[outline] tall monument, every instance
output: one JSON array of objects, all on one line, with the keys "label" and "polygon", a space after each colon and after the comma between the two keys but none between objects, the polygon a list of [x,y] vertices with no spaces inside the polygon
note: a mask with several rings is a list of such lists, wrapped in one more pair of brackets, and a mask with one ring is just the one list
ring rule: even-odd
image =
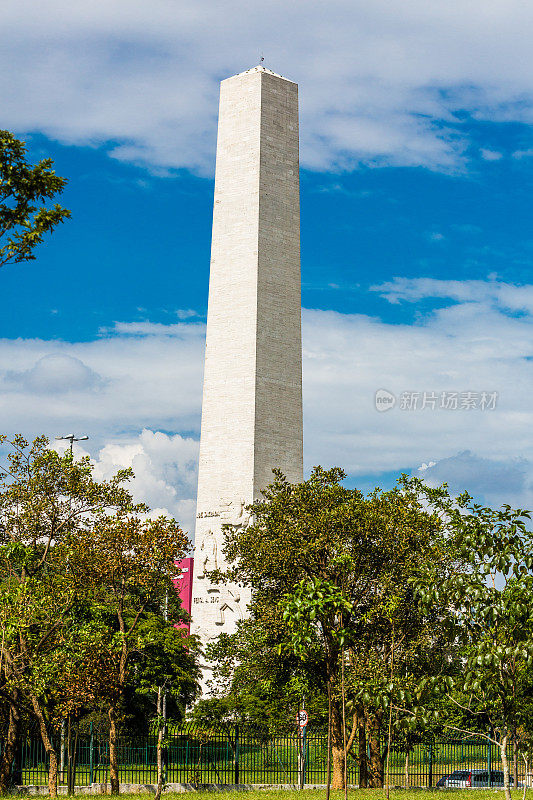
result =
[{"label": "tall monument", "polygon": [[292,483],[303,479],[299,185],[298,85],[260,66],[221,82],[215,180],[211,259],[198,486],[191,630],[205,644],[223,632],[233,633],[237,620],[245,616],[250,593],[235,585],[212,585],[205,573],[215,568],[224,568],[222,526],[227,523],[241,527],[250,521],[245,506],[261,496],[261,492],[272,480],[272,469],[278,466]]}]

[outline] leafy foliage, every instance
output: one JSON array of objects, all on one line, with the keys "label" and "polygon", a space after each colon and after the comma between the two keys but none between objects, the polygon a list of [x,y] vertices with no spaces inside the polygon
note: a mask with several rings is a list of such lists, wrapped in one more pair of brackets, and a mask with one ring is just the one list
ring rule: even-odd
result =
[{"label": "leafy foliage", "polygon": [[[172,581],[176,560],[181,559],[190,544],[176,521],[165,517],[149,518],[147,505],[134,503],[125,485],[133,473],[124,469],[108,481],[95,481],[88,457],[75,462],[69,452],[61,455],[49,449],[46,437],[38,437],[31,445],[18,435],[10,442],[0,436],[11,448],[0,476],[0,692],[18,706],[22,702],[39,723],[43,743],[50,759],[50,793],[56,792],[57,758],[49,731],[63,720],[98,710],[108,714],[110,725],[110,750],[116,753],[118,726],[124,717],[126,701],[136,698],[145,702],[164,687],[179,718],[195,693],[197,672],[194,642],[185,640],[173,624],[183,617]],[[116,761],[111,759],[112,776]]]},{"label": "leafy foliage", "polygon": [[25,144],[8,131],[0,130],[0,267],[8,263],[17,263],[35,259],[34,249],[43,241],[45,234],[52,232],[56,226],[71,216],[70,211],[58,204],[49,207],[46,202],[62,192],[66,185],[66,180],[56,175],[52,168],[53,164],[52,159],[45,159],[32,166],[26,159],[27,150]]},{"label": "leafy foliage", "polygon": [[[343,740],[340,683],[343,649],[348,695],[346,706],[353,725],[348,737],[352,744],[361,715],[377,743],[383,714],[393,701],[397,710],[395,721],[413,727],[413,715],[418,717],[422,700],[415,696],[416,683],[428,668],[443,668],[446,636],[433,634],[437,623],[446,628],[446,610],[423,608],[411,582],[427,562],[436,565],[444,577],[453,561],[440,517],[425,508],[406,480],[387,493],[376,490],[366,497],[342,485],[344,474],[341,469],[324,470],[316,467],[308,481],[291,486],[278,471],[265,493],[265,499],[252,505],[254,523],[246,529],[227,529],[225,551],[231,566],[227,573],[230,579],[247,583],[253,590],[250,622],[241,625],[241,633],[247,629],[249,642],[254,638],[249,627],[254,627],[267,648],[275,647],[279,656],[290,662],[277,665],[278,675],[302,676],[301,685],[314,683],[331,696],[334,785],[343,771],[340,749]],[[259,687],[267,675],[249,648],[238,651]],[[375,754],[375,786],[380,783],[381,753]],[[276,664],[272,654],[263,659],[264,664]],[[233,674],[235,682],[242,671],[237,666]],[[394,651],[395,671],[390,675]]]}]

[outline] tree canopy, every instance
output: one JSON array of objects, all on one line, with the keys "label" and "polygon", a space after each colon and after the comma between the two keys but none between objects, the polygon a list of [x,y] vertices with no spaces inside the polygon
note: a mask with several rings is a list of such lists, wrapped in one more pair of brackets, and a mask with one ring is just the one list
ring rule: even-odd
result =
[{"label": "tree canopy", "polygon": [[53,204],[49,202],[62,193],[67,183],[66,179],[56,175],[51,158],[44,159],[33,165],[27,161],[27,149],[25,144],[8,131],[0,129],[0,267],[10,263],[18,263],[35,259],[35,249],[43,240],[46,234],[51,232],[62,222],[71,216],[70,211],[57,203]]},{"label": "tree canopy", "polygon": [[[292,658],[292,673],[306,676],[299,686],[315,682],[327,693],[330,712],[334,787],[344,784],[343,709],[350,717],[349,745],[353,743],[362,720],[366,721],[369,737],[371,785],[381,785],[384,753],[378,742],[384,714],[397,694],[410,713],[403,715],[405,724],[420,711],[414,692],[417,679],[431,668],[443,668],[446,637],[432,634],[438,621],[444,625],[446,615],[443,609],[423,607],[412,583],[430,563],[443,579],[455,563],[439,516],[426,508],[407,480],[388,492],[376,490],[365,497],[360,491],[343,486],[344,473],[338,467],[327,471],[316,467],[307,481],[291,486],[279,471],[259,502],[251,507],[254,523],[247,528],[226,528],[225,554],[230,564],[227,577],[248,584],[253,590],[250,622],[242,624],[234,642],[246,631],[262,640],[261,661],[253,653],[247,669],[272,681],[275,663],[272,650],[279,652],[278,671],[287,670],[286,657]],[[341,697],[340,671],[345,672],[345,688],[349,696]],[[251,649],[245,645],[234,661],[240,661]],[[235,667],[234,680],[242,670]],[[211,651],[221,657],[220,649]]]},{"label": "tree canopy", "polygon": [[[178,716],[195,695],[197,672],[194,642],[185,640],[174,624],[184,617],[173,584],[176,563],[188,551],[189,541],[175,520],[162,516],[152,519],[146,505],[134,502],[126,487],[132,470],[123,470],[107,481],[96,481],[89,457],[74,461],[69,451],[62,455],[49,448],[46,437],[38,437],[31,445],[19,435],[9,442],[1,436],[1,442],[11,447],[0,474],[0,695],[9,705],[8,741],[16,738],[22,712],[36,719],[50,764],[49,792],[56,795],[58,758],[52,733],[63,721],[97,710],[108,715],[111,783],[114,792],[118,792],[117,740],[119,728],[133,696],[148,701],[164,685]],[[9,747],[3,749],[0,778],[6,785],[13,753]]]}]

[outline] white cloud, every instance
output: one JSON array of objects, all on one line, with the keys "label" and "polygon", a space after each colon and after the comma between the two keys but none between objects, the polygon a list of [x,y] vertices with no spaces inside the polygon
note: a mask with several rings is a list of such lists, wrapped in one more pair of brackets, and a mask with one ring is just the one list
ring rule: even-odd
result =
[{"label": "white cloud", "polygon": [[528,149],[524,150],[519,150],[515,151],[512,155],[513,158],[517,159],[528,158],[533,156],[533,148]]},{"label": "white cloud", "polygon": [[[481,486],[475,459],[482,459],[487,476],[495,463],[493,485],[484,488],[493,500],[499,488],[513,497],[511,484],[497,478],[506,464],[512,472],[533,461],[532,287],[514,287],[493,282],[416,282],[397,279],[387,291],[407,299],[438,296],[457,301],[426,315],[415,325],[391,324],[363,315],[317,310],[304,310],[304,393],[306,466],[338,464],[357,476],[412,469],[426,463],[425,475],[450,474],[456,456],[467,449],[476,455],[458,460],[460,484],[475,490]],[[31,340],[4,340],[0,349],[0,416],[5,432],[21,431],[29,436],[44,432],[52,437],[67,430],[92,436],[87,445],[104,476],[120,466],[134,466],[138,498],[190,521],[194,505],[196,444],[199,434],[205,327],[194,323],[164,326],[146,324],[140,331],[136,324],[117,325],[113,334],[85,343]],[[453,392],[492,392],[499,393],[495,410],[448,410],[434,409],[402,410],[398,401],[392,410],[380,414],[374,408],[374,394],[380,387],[393,393],[399,401],[402,392]],[[13,385],[12,371],[28,374],[49,355],[78,359],[86,369],[99,376],[98,384],[50,394],[50,384],[35,386],[23,381]],[[531,480],[525,477],[517,490],[524,506],[531,505]],[[509,308],[522,311],[509,315]]]},{"label": "white cloud", "polygon": [[178,434],[169,435],[144,429],[132,444],[115,443],[106,445],[98,454],[95,471],[97,477],[108,478],[116,472],[118,468],[131,467],[136,475],[130,487],[135,499],[149,504],[155,513],[168,514],[178,519],[184,529],[194,534],[195,497],[196,493],[198,448],[198,441],[190,437],[183,437]]},{"label": "white cloud", "polygon": [[391,303],[397,303],[401,301],[412,302],[429,298],[439,298],[450,299],[463,303],[484,303],[513,311],[524,311],[533,314],[533,284],[517,285],[491,280],[486,281],[478,280],[468,280],[464,281],[435,279],[431,278],[411,278],[396,277],[391,281],[370,287],[372,291],[378,292]]},{"label": "white cloud", "polygon": [[30,369],[19,371],[14,370],[6,373],[6,383],[9,388],[9,382],[15,387],[21,387],[25,390],[39,394],[56,394],[67,393],[96,388],[101,384],[101,378],[79,359],[70,355],[52,354],[41,357]]},{"label": "white cloud", "polygon": [[425,482],[434,487],[446,482],[452,494],[458,494],[468,487],[468,491],[477,499],[482,499],[488,506],[499,507],[503,501],[516,508],[531,508],[533,496],[533,462],[516,456],[505,459],[491,459],[480,457],[467,450],[450,457],[423,465],[419,469]]},{"label": "white cloud", "polygon": [[0,10],[3,44],[0,66],[3,126],[23,132],[41,131],[63,142],[90,144],[111,143],[113,157],[146,165],[155,171],[183,167],[209,173],[213,166],[219,79],[253,66],[264,50],[267,65],[301,83],[302,164],[315,169],[350,168],[359,162],[375,164],[422,165],[438,169],[454,169],[461,163],[467,144],[457,109],[478,119],[532,121],[533,58],[530,47],[533,5],[517,0],[456,0],[431,4],[424,0],[332,0],[326,6],[316,0],[289,4],[281,0],[261,4],[232,0],[223,3],[209,0],[93,0],[90,4],[58,0],[4,0]]},{"label": "white cloud", "polygon": [[[533,435],[529,429],[533,414],[531,407],[532,376],[531,317],[512,317],[486,304],[465,303],[438,310],[416,325],[392,325],[360,315],[343,315],[332,312],[311,311],[306,313],[304,373],[306,423],[306,459],[308,464],[335,463],[345,466],[353,475],[411,468],[413,464],[442,459],[468,448],[482,457],[501,459],[518,456],[529,457],[533,446]],[[444,410],[427,408],[410,411],[401,409],[399,401],[391,411],[377,413],[374,409],[374,392],[381,388],[390,391],[399,399],[404,392],[424,393],[475,392],[479,403],[482,392],[498,392],[498,401],[496,410]]]},{"label": "white cloud", "polygon": [[[145,427],[177,432],[197,431],[200,410],[205,330],[205,326],[193,323],[164,326],[140,327],[136,324],[120,326],[112,333],[90,342],[74,342],[15,339],[0,341],[0,417],[4,430],[27,432],[30,436],[44,432],[51,437],[67,429],[89,433],[94,447],[100,447],[111,438],[135,436]],[[90,384],[83,384],[84,376],[96,376]],[[71,381],[74,372],[82,380]]]},{"label": "white cloud", "polygon": [[[107,443],[93,458],[94,476],[99,480],[111,478],[119,469],[130,468],[134,471],[134,477],[127,485],[136,502],[144,502],[152,508],[150,516],[169,515],[179,520],[183,529],[194,536],[195,500],[197,477],[198,441],[190,437],[183,437],[178,434],[172,435],[145,429],[138,436],[132,437],[128,442],[120,441]],[[73,452],[76,457],[87,455],[88,451],[78,444],[74,444]],[[69,446],[63,442],[56,442],[54,447],[61,452]]]},{"label": "white cloud", "polygon": [[503,154],[497,151],[485,148],[481,148],[480,153],[482,158],[487,161],[497,161],[503,159]]}]

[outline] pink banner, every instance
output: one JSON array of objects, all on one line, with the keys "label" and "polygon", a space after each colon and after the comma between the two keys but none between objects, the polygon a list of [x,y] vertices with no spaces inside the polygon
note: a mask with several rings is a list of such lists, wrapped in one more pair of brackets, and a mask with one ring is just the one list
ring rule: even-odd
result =
[{"label": "pink banner", "polygon": [[[180,597],[182,607],[189,615],[191,614],[192,596],[193,566],[194,560],[191,556],[176,563],[177,573],[174,583]],[[190,623],[181,622],[176,626],[182,629],[188,634],[190,633]]]}]

